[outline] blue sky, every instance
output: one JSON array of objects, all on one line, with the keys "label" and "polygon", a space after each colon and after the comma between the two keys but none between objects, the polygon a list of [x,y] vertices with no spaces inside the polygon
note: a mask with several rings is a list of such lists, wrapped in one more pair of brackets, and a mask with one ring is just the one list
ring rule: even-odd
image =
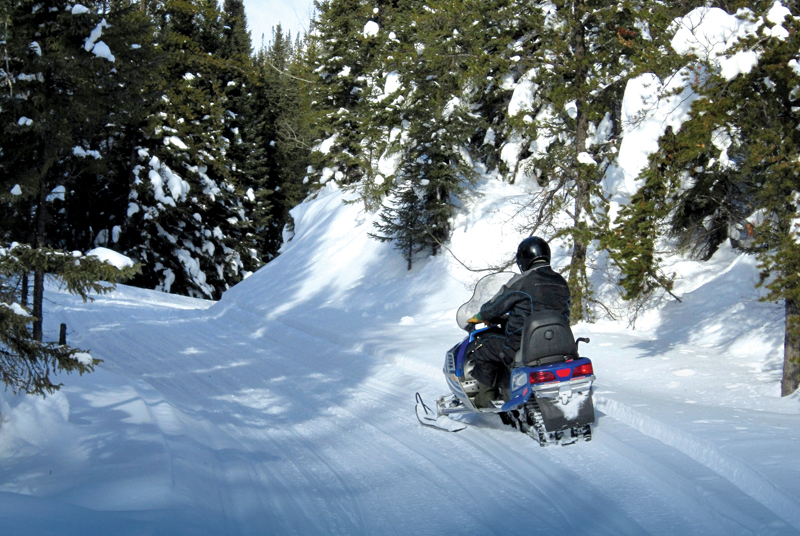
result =
[{"label": "blue sky", "polygon": [[307,30],[313,7],[313,0],[244,0],[245,10],[254,50],[258,50],[261,46],[263,33],[265,45],[270,41],[272,28],[280,23],[284,30],[291,30],[292,37]]}]

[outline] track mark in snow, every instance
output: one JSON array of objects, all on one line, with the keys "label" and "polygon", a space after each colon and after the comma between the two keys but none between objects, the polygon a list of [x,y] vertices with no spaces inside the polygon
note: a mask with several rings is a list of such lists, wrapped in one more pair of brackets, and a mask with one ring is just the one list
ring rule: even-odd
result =
[{"label": "track mark in snow", "polygon": [[655,419],[642,414],[620,402],[595,395],[594,401],[596,408],[611,417],[679,451],[712,470],[727,480],[767,508],[796,529],[800,530],[800,504],[780,491],[766,478],[741,461],[725,454],[712,444],[684,433]]}]

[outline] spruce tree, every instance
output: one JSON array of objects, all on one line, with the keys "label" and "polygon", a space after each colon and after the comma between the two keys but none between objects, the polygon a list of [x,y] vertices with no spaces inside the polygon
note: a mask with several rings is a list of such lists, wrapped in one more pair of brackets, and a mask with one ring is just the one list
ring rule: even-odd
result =
[{"label": "spruce tree", "polygon": [[308,181],[309,154],[314,138],[314,126],[312,118],[310,88],[313,84],[310,80],[314,75],[308,67],[305,51],[296,47],[290,35],[283,32],[282,26],[274,27],[271,41],[257,53],[255,60],[258,75],[256,125],[262,152],[262,163],[254,210],[254,222],[259,229],[257,233],[261,248],[269,258],[276,255],[283,241],[283,229],[290,221],[289,210],[301,201],[309,189],[302,180]]},{"label": "spruce tree", "polygon": [[[390,36],[384,43],[382,64],[387,82],[384,91],[372,99],[375,118],[381,120],[382,129],[375,129],[375,137],[382,138],[383,145],[377,154],[398,160],[396,166],[377,165],[379,173],[370,173],[378,180],[364,188],[365,193],[379,198],[388,191],[389,196],[381,209],[382,213],[374,236],[384,239],[395,238],[411,268],[413,254],[425,250],[435,255],[449,238],[454,207],[466,196],[475,176],[469,148],[480,123],[479,115],[472,113],[474,95],[469,80],[476,57],[482,54],[482,41],[474,30],[473,4],[466,2],[433,2],[424,10],[412,9],[414,3],[402,3],[385,18],[386,29],[381,32]],[[411,202],[411,190],[422,197],[419,202]],[[410,229],[408,222],[414,222],[420,229]],[[390,93],[392,76],[396,90]],[[413,234],[414,247],[407,246]],[[402,200],[397,207],[391,198]]]},{"label": "spruce tree", "polygon": [[[3,4],[5,18],[3,51],[6,86],[0,97],[0,193],[13,195],[4,199],[16,225],[5,232],[7,239],[30,244],[38,249],[50,246],[89,249],[99,229],[111,227],[112,211],[107,209],[116,192],[114,161],[127,117],[120,113],[122,103],[133,104],[138,101],[137,67],[143,67],[140,40],[145,44],[152,29],[147,20],[128,2],[70,4],[63,2],[47,4],[23,1]],[[33,280],[33,316],[41,317],[45,272],[37,267]],[[41,339],[40,325],[34,322],[34,339]]]},{"label": "spruce tree", "polygon": [[[797,223],[800,219],[800,168],[800,135],[797,129],[800,94],[800,41],[796,9],[775,8],[774,2],[756,2],[751,13],[739,12],[740,16],[760,21],[756,31],[741,40],[726,53],[729,57],[741,51],[753,51],[757,60],[749,71],[723,75],[717,58],[702,56],[695,59],[694,72],[704,74],[694,77],[693,88],[699,98],[693,103],[690,117],[677,133],[668,132],[660,142],[661,150],[652,159],[644,188],[657,189],[665,203],[659,216],[668,226],[664,234],[677,238],[683,248],[700,258],[708,258],[725,239],[756,255],[762,272],[762,284],[768,291],[765,300],[783,301],[785,310],[783,396],[793,393],[800,384],[800,249]],[[630,240],[636,237],[635,227],[649,203],[645,202],[631,206],[620,235]],[[658,258],[639,257],[650,274],[658,269]],[[634,294],[647,290],[647,284],[633,283],[628,291]]]},{"label": "spruce tree", "polygon": [[99,362],[84,351],[51,342],[43,342],[42,331],[43,314],[40,307],[33,317],[28,309],[20,304],[20,282],[28,277],[28,273],[42,273],[58,279],[71,293],[80,295],[86,301],[91,293],[104,293],[114,289],[113,283],[131,277],[137,268],[132,266],[119,269],[92,256],[87,257],[79,253],[71,254],[49,248],[32,248],[26,245],[13,244],[7,247],[0,247],[0,380],[14,392],[44,395],[60,389],[60,384],[53,383],[54,375],[63,372],[91,372]]},{"label": "spruce tree", "polygon": [[312,170],[308,176],[313,183],[321,185],[330,180],[346,185],[356,184],[363,178],[369,166],[369,141],[365,141],[365,128],[370,119],[366,97],[371,92],[372,76],[378,43],[367,29],[374,15],[372,6],[360,0],[324,0],[315,3],[318,14],[311,37],[315,51],[313,70],[319,82],[312,89],[320,137],[312,153]]},{"label": "spruce tree", "polygon": [[[588,269],[588,252],[604,235],[608,226],[607,203],[601,182],[616,153],[616,141],[621,133],[620,104],[627,80],[652,68],[662,53],[672,13],[664,4],[634,0],[611,4],[589,0],[565,0],[539,4],[526,12],[522,23],[532,30],[513,44],[520,66],[526,70],[516,82],[509,108],[509,122],[516,128],[501,151],[513,180],[523,172],[541,188],[531,202],[536,216],[529,225],[530,232],[550,231],[565,240],[572,250],[568,278],[572,294],[571,317],[573,321],[591,319],[593,298]],[[568,214],[568,221],[554,221],[555,215]]]},{"label": "spruce tree", "polygon": [[394,189],[379,216],[379,221],[374,224],[377,232],[369,235],[381,242],[392,242],[407,262],[407,269],[412,270],[414,256],[424,250],[429,241],[426,223],[423,219],[424,209],[424,192],[409,179],[398,187]]},{"label": "spruce tree", "polygon": [[147,287],[208,298],[217,298],[228,288],[240,280],[251,259],[257,256],[248,242],[249,221],[241,200],[246,193],[237,188],[235,165],[227,155],[237,138],[231,139],[228,127],[235,114],[229,110],[226,92],[225,59],[220,53],[222,46],[222,23],[216,2],[204,0],[172,0],[162,5],[160,17],[164,22],[159,41],[163,56],[162,78],[159,85],[161,92],[154,104],[135,151],[134,176],[126,213],[126,254],[142,263],[144,269],[135,282]]}]

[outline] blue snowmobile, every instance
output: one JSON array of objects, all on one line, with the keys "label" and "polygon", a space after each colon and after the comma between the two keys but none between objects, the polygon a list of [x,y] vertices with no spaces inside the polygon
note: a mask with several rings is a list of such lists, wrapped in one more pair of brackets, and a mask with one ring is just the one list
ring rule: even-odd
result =
[{"label": "blue snowmobile", "polygon": [[498,379],[499,387],[494,394],[494,400],[487,404],[476,404],[476,396],[482,388],[470,373],[473,366],[469,356],[485,333],[502,333],[502,327],[494,326],[478,329],[466,321],[480,310],[481,305],[497,293],[514,274],[510,272],[501,272],[484,277],[477,284],[472,299],[460,307],[457,314],[458,325],[470,334],[447,352],[443,370],[451,394],[442,396],[436,401],[435,413],[418,394],[416,412],[420,423],[449,431],[459,431],[466,427],[465,423],[449,418],[454,415],[473,413],[498,413],[504,423],[529,435],[542,446],[553,444],[567,445],[582,440],[591,441],[591,426],[595,420],[592,396],[592,385],[595,378],[591,360],[578,355],[579,342],[589,342],[588,338],[574,338],[568,319],[556,311],[545,311],[529,316],[523,329],[522,345],[508,371]]}]

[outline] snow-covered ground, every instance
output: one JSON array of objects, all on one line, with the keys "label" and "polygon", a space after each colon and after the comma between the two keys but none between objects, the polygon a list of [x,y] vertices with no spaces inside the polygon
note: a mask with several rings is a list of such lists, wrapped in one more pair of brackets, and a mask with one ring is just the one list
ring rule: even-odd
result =
[{"label": "snow-covered ground", "polygon": [[[477,278],[447,254],[420,261],[410,273],[397,251],[366,236],[373,220],[332,185],[294,211],[297,233],[279,258],[228,292],[217,304],[123,286],[89,304],[53,288],[47,293],[46,333],[67,322],[71,344],[87,349],[104,361],[92,375],[62,377],[64,389],[46,399],[3,393],[0,402],[0,522],[3,534],[210,534],[800,534],[800,397],[779,398],[783,314],[778,306],[757,302],[755,262],[724,247],[707,265],[675,259],[683,303],[671,302],[644,315],[632,331],[624,321],[577,325],[575,333],[592,337],[582,352],[594,360],[598,417],[591,443],[541,449],[531,438],[502,425],[497,416],[467,417],[468,429],[453,435],[419,425],[414,414],[414,393],[431,398],[447,390],[441,371],[444,352],[463,336],[454,321],[456,307],[470,296],[468,285]],[[480,186],[486,195],[457,220],[452,249],[462,262],[474,266],[500,262],[520,239],[509,219],[521,190],[496,180]]]}]

